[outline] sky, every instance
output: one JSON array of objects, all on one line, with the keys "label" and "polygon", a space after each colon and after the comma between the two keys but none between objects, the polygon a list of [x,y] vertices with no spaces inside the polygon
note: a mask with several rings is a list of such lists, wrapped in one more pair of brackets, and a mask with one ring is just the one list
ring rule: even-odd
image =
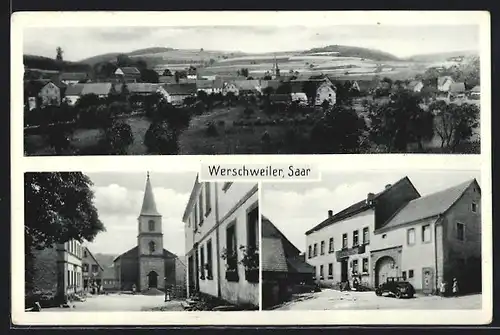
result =
[{"label": "sky", "polygon": [[119,52],[128,52],[139,49],[153,47],[169,47],[179,49],[196,49],[234,51],[253,53],[302,50],[336,44],[372,48],[387,52],[399,57],[406,57],[419,54],[471,50],[479,50],[479,26],[454,25],[430,26],[385,26],[377,25],[333,26],[198,26],[158,27],[102,27],[98,28],[64,27],[25,28],[23,42],[24,53],[55,58],[58,45],[64,50],[64,60],[77,61],[100,54]]},{"label": "sky", "polygon": [[480,171],[428,171],[424,172],[420,171],[410,171],[366,172],[362,174],[358,172],[346,173],[322,173],[322,181],[311,183],[265,183],[262,187],[261,211],[293,244],[304,253],[305,247],[305,232],[318,224],[327,218],[328,210],[332,209],[334,214],[365,198],[368,193],[377,193],[383,190],[385,185],[394,183],[407,176],[422,196],[445,189],[475,178],[481,186]]},{"label": "sky", "polygon": [[[146,180],[146,172],[142,173],[101,172],[99,173],[86,173],[94,183],[93,188],[95,197],[94,202],[101,220],[106,228],[106,232],[102,232],[97,235],[93,242],[87,244],[91,252],[118,255],[127,251],[137,245],[138,223],[137,219],[141,209]],[[150,178],[158,211],[162,216],[162,222],[164,241],[164,248],[180,256],[184,256],[184,226],[182,222],[182,216],[196,177],[196,172],[168,173],[169,174],[150,172]]]}]

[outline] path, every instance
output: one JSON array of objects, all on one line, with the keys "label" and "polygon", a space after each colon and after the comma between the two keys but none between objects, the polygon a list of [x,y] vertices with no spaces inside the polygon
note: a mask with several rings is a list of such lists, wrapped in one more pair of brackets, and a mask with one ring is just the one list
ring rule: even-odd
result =
[{"label": "path", "polygon": [[74,311],[78,312],[87,311],[137,311],[150,310],[156,307],[165,307],[164,310],[180,311],[182,310],[181,301],[176,301],[164,302],[164,296],[162,295],[153,296],[136,294],[138,295],[115,293],[117,294],[101,295],[98,296],[90,295],[86,298],[86,301],[80,302],[77,301],[69,303],[72,308],[54,308],[42,309],[42,311]]},{"label": "path", "polygon": [[445,310],[468,309],[481,309],[481,294],[470,295],[454,298],[444,298],[437,296],[429,296],[419,295],[411,299],[397,299],[393,297],[385,296],[380,297],[376,296],[374,292],[357,292],[353,291],[347,292],[342,292],[330,289],[324,289],[323,291],[311,294],[303,295],[303,300],[287,302],[275,310],[336,310],[340,309],[345,310],[360,309],[364,310],[379,309],[440,309]]}]

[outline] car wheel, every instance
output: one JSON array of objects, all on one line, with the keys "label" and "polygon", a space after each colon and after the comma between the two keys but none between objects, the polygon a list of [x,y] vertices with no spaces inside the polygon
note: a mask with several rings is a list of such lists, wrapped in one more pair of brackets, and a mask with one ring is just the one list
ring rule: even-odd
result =
[{"label": "car wheel", "polygon": [[402,295],[400,291],[396,291],[395,294],[395,295],[397,299],[401,299],[402,297]]},{"label": "car wheel", "polygon": [[381,296],[382,294],[382,292],[378,290],[375,291],[375,292],[377,296]]}]

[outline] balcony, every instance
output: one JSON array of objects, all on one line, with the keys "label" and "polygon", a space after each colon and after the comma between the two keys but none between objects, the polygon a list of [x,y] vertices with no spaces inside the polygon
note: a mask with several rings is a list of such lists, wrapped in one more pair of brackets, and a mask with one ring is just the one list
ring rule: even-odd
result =
[{"label": "balcony", "polygon": [[352,255],[361,254],[365,253],[366,249],[366,245],[364,244],[362,244],[354,247],[340,250],[336,252],[336,257],[337,261],[340,261],[342,259]]}]

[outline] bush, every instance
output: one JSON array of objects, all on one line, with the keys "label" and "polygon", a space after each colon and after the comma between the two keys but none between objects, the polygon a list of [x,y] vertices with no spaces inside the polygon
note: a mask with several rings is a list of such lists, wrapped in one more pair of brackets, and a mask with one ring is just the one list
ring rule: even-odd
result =
[{"label": "bush", "polygon": [[171,128],[167,122],[161,121],[159,122],[155,122],[151,124],[145,135],[145,144],[148,148],[151,153],[164,154],[178,154],[178,148],[177,135],[175,130]]},{"label": "bush", "polygon": [[109,108],[103,105],[98,106],[92,106],[80,111],[78,121],[79,126],[89,128],[107,128],[111,126],[113,121]]},{"label": "bush", "polygon": [[47,128],[48,140],[49,145],[54,149],[56,153],[60,153],[70,148],[70,141],[67,130],[60,126],[55,125]]},{"label": "bush", "polygon": [[262,134],[261,141],[265,144],[269,144],[271,140],[270,134],[266,131]]},{"label": "bush", "polygon": [[218,131],[215,124],[212,122],[211,122],[207,125],[206,132],[208,136],[216,136],[218,135]]},{"label": "bush", "polygon": [[133,111],[131,107],[128,103],[116,101],[112,102],[109,106],[109,112],[111,117],[114,117],[118,115],[129,114]]},{"label": "bush", "polygon": [[115,122],[110,128],[106,129],[105,134],[105,140],[109,147],[109,154],[126,154],[126,150],[129,145],[133,143],[133,134],[130,125],[122,122]]},{"label": "bush", "polygon": [[249,108],[245,108],[244,113],[245,117],[249,118],[255,113],[253,109]]},{"label": "bush", "polygon": [[219,126],[224,126],[225,125],[225,121],[223,120],[219,120],[218,123]]}]

